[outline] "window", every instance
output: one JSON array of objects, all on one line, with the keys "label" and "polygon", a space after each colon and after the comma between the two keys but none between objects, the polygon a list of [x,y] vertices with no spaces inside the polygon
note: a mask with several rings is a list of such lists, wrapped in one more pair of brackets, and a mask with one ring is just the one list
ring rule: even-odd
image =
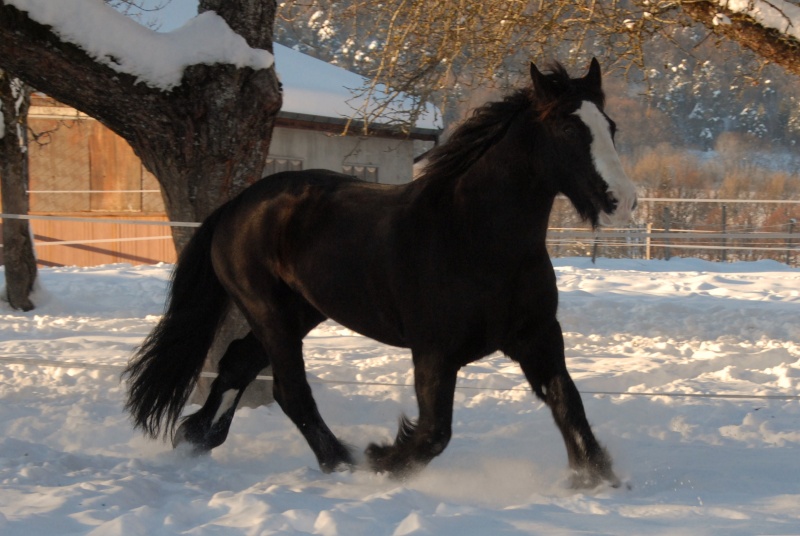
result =
[{"label": "window", "polygon": [[378,166],[358,165],[346,165],[342,167],[343,173],[348,174],[369,182],[378,182]]},{"label": "window", "polygon": [[267,158],[262,176],[267,176],[276,173],[286,171],[298,171],[303,169],[302,160],[294,158],[287,158],[281,157],[269,156]]}]

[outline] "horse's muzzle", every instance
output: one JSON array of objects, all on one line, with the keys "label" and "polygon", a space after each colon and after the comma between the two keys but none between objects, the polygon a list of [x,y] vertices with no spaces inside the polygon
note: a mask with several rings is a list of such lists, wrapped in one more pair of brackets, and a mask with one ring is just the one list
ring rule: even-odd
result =
[{"label": "horse's muzzle", "polygon": [[603,227],[609,227],[627,225],[631,221],[633,212],[638,205],[638,201],[635,195],[621,198],[613,194],[610,194],[615,201],[615,207],[613,211],[609,212],[604,211],[600,213],[599,220],[599,224]]}]

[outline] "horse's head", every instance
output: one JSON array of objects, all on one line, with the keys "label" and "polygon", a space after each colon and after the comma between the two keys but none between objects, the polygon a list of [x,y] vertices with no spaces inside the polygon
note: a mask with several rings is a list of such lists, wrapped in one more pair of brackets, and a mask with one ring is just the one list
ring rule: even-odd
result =
[{"label": "horse's head", "polygon": [[624,171],[614,145],[615,123],[604,113],[604,97],[599,63],[593,58],[587,75],[582,78],[570,78],[562,67],[556,63],[549,74],[543,74],[531,63],[531,76],[533,84],[533,98],[539,121],[549,132],[551,165],[554,169],[555,187],[569,198],[581,216],[591,222],[593,226],[602,225],[607,226],[624,224],[629,221],[637,202],[636,188]]}]

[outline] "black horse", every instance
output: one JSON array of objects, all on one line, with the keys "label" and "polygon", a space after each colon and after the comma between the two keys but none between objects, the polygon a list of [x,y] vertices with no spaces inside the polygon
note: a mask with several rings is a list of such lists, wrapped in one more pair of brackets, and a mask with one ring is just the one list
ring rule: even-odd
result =
[{"label": "black horse", "polygon": [[325,472],[354,465],[352,453],[334,436],[318,412],[304,369],[302,342],[309,331],[328,317],[374,340],[412,350],[419,415],[415,423],[403,417],[394,444],[368,446],[365,457],[373,470],[402,477],[424,466],[444,450],[450,439],[454,393],[458,369],[499,349],[519,364],[537,396],[547,403],[565,440],[574,487],[592,487],[604,481],[618,486],[609,456],[596,440],[587,421],[580,396],[566,369],[562,332],[556,316],[558,298],[555,275],[544,244],[554,196],[562,192],[593,226],[629,220],[636,203],[635,188],[623,171],[613,144],[615,125],[605,114],[599,63],[594,59],[585,78],[572,78],[556,63],[546,75],[531,64],[532,86],[479,108],[441,145],[433,150],[421,178],[402,186],[371,184],[332,171],[318,170],[279,173],[258,182],[208,217],[184,250],[176,266],[167,311],[127,368],[129,395],[127,406],[136,425],[155,438],[174,430],[228,306],[233,302],[247,319],[252,332],[228,346],[204,408],[183,420],[174,437],[174,444],[188,442],[197,451],[207,451],[225,441],[234,411],[244,389],[268,363],[273,366],[274,398],[305,437]]}]

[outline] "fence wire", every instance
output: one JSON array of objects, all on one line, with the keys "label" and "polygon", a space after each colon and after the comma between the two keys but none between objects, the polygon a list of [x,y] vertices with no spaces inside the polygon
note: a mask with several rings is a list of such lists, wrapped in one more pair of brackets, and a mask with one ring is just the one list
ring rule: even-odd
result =
[{"label": "fence wire", "polygon": [[[625,396],[655,398],[659,397],[680,398],[725,399],[734,400],[775,400],[800,401],[800,395],[776,394],[708,393],[654,392],[648,392],[579,390],[581,394],[592,396]],[[32,366],[52,368],[79,369],[103,371],[122,371],[125,367],[121,365],[55,361],[37,358],[20,358],[0,357],[0,363],[4,366]],[[345,385],[394,388],[414,388],[414,384],[410,383],[325,379],[310,376],[306,378],[310,384],[329,385]],[[529,387],[492,387],[457,385],[455,389],[464,391],[525,392],[533,392]],[[273,381],[273,376],[261,374],[256,377],[256,381]],[[218,374],[211,372],[203,372],[199,375],[204,378],[216,378]]]},{"label": "fence wire", "polygon": [[[732,228],[730,232],[717,232],[639,228],[610,229],[596,232],[575,228],[550,228],[546,242],[551,249],[580,248],[585,254],[607,248],[629,248],[627,257],[635,257],[629,254],[638,251],[645,252],[637,257],[649,257],[651,248],[670,250],[749,251],[780,252],[787,255],[800,252],[800,246],[795,246],[792,241],[800,237],[792,232],[778,233],[741,232],[741,228]],[[649,397],[731,399],[782,400],[800,400],[798,395],[769,395],[722,393],[600,391],[582,390],[584,395]],[[0,214],[0,219],[65,221],[99,224],[124,224],[169,227],[200,227],[199,222],[144,221],[140,220],[61,216]],[[52,361],[43,359],[0,357],[0,364],[7,366],[13,365],[122,371],[123,365]],[[800,204],[798,200],[736,200],[644,198],[640,201],[699,203],[755,203]],[[413,388],[413,384],[384,382],[368,382],[348,380],[333,380],[308,377],[309,382],[317,384],[371,386],[393,388]],[[35,247],[105,242],[167,239],[172,236],[153,237],[38,242]],[[506,392],[521,391],[530,392],[528,387],[515,387],[505,388],[458,385],[457,389],[464,390]],[[271,381],[272,377],[268,375],[259,375],[257,381]],[[204,372],[202,377],[216,378],[216,373]],[[736,245],[737,240],[752,240],[746,245]]]}]

